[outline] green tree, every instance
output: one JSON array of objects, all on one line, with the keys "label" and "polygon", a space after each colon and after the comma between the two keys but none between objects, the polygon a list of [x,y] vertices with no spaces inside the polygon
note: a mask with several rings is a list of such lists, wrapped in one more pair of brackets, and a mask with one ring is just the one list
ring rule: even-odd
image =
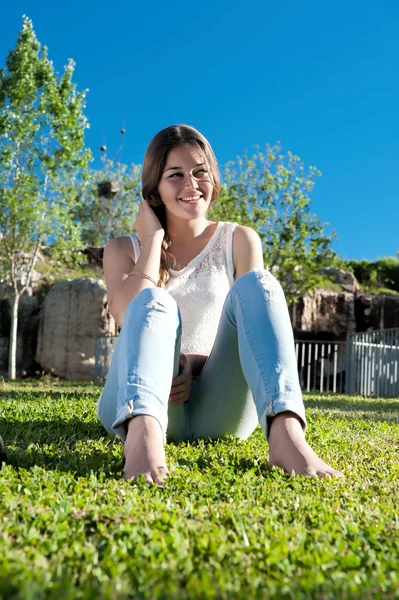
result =
[{"label": "green tree", "polygon": [[80,224],[73,221],[71,216],[76,200],[76,188],[86,169],[91,154],[84,146],[84,133],[89,124],[83,114],[86,91],[78,93],[72,80],[75,64],[71,59],[59,77],[55,72],[46,47],[42,48],[36,37],[31,20],[24,16],[23,23],[15,48],[7,54],[6,67],[0,71],[0,275],[10,286],[10,302],[12,310],[9,361],[9,378],[16,379],[16,344],[18,320],[18,308],[20,297],[31,283],[33,270],[40,250],[46,244],[56,259],[67,257],[73,262],[71,250],[81,249]]},{"label": "green tree", "polygon": [[315,183],[314,178],[322,174],[314,167],[305,168],[299,157],[289,152],[285,155],[281,155],[281,148],[278,143],[273,146],[267,145],[264,152],[259,151],[259,146],[255,146],[256,151],[251,158],[246,155],[229,162],[225,165],[222,190],[210,213],[211,218],[233,221],[254,228],[261,236],[265,263],[279,280],[283,287],[289,302],[296,300],[299,296],[315,287],[322,280],[317,271],[323,267],[332,265],[337,258],[330,245],[335,234],[328,235],[324,231],[324,225],[311,210],[311,193]]},{"label": "green tree", "polygon": [[357,280],[362,287],[370,291],[379,292],[384,289],[388,291],[391,290],[399,292],[399,257],[385,257],[375,261],[363,260],[350,260],[345,262],[345,267],[353,272]]},{"label": "green tree", "polygon": [[74,218],[82,225],[82,239],[87,246],[104,246],[109,238],[125,235],[132,227],[138,207],[138,203],[141,197],[141,166],[132,164],[129,169],[127,165],[115,162],[104,154],[101,159],[102,167],[97,170],[91,169],[89,173],[88,184],[79,196],[79,201],[74,212]]}]

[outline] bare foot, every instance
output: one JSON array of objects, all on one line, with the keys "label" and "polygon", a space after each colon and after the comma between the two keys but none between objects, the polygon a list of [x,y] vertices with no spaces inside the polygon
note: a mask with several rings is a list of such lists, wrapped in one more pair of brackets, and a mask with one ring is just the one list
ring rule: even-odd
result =
[{"label": "bare foot", "polygon": [[125,455],[124,478],[134,480],[142,473],[147,483],[154,483],[161,487],[165,478],[170,475],[166,463],[162,431],[159,423],[155,418],[148,415],[139,415],[130,419],[128,426],[128,432],[125,444]]},{"label": "bare foot", "polygon": [[283,468],[288,474],[302,475],[314,477],[337,477],[344,478],[344,475],[331,467],[319,458],[306,441],[300,420],[294,413],[288,412],[283,412],[274,417],[271,426],[269,436],[269,464]]}]

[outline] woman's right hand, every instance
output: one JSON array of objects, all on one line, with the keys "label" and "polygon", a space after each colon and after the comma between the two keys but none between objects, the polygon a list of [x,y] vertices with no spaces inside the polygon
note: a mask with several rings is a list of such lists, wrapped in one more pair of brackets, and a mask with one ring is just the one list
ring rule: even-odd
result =
[{"label": "woman's right hand", "polygon": [[145,198],[139,203],[139,207],[134,226],[141,244],[147,239],[152,239],[156,235],[164,236],[164,231],[159,220],[155,214],[149,203]]}]

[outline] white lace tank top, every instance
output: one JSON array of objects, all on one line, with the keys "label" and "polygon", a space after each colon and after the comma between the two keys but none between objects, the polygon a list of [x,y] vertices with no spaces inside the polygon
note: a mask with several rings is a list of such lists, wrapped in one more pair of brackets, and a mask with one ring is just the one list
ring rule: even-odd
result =
[{"label": "white lace tank top", "polygon": [[[228,292],[234,281],[234,272],[232,246],[232,239],[234,228],[238,223],[218,222],[216,230],[206,246],[187,266],[178,271],[169,268],[170,278],[166,285],[166,289],[176,301],[180,309],[182,320],[182,329],[181,352],[186,353],[197,353],[210,354],[215,339],[223,306]],[[136,235],[130,234],[133,245],[136,264],[140,253],[140,245]]]}]

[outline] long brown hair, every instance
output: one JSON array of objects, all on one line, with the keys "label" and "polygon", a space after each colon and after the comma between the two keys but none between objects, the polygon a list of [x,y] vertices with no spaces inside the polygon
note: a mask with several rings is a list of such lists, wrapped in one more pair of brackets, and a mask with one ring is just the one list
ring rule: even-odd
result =
[{"label": "long brown hair", "polygon": [[173,258],[168,250],[172,242],[167,231],[165,206],[158,192],[158,185],[161,179],[166,163],[168,154],[173,148],[191,145],[199,150],[210,174],[213,185],[213,191],[210,206],[214,203],[220,192],[220,176],[215,155],[207,139],[193,127],[186,125],[173,125],[159,131],[151,140],[145,154],[142,172],[142,197],[148,200],[165,232],[162,244],[158,286],[164,288],[169,278],[168,266],[173,263]]}]

